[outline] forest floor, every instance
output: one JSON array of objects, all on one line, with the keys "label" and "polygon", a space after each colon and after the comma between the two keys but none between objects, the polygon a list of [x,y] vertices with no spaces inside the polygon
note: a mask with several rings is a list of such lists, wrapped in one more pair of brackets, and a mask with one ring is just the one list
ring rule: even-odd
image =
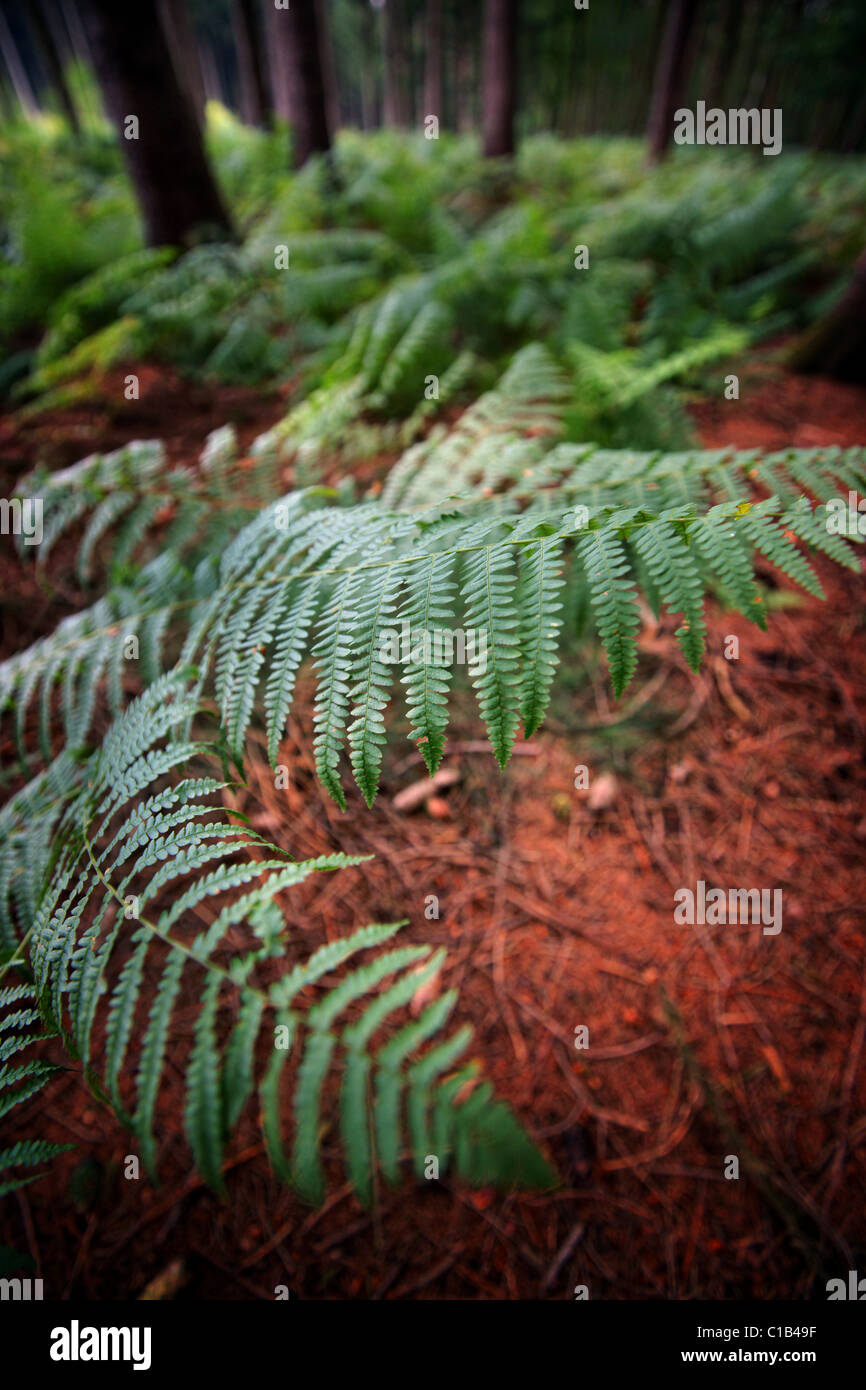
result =
[{"label": "forest floor", "polygon": [[[641,673],[616,707],[601,664],[567,662],[544,730],[499,773],[485,748],[472,704],[463,703],[445,761],[455,783],[407,815],[392,798],[424,775],[419,756],[394,739],[385,755],[382,794],[371,812],[354,792],[343,814],[315,782],[310,755],[310,683],[304,684],[281,756],[292,770],[290,788],[278,792],[264,758],[251,760],[249,786],[237,800],[256,825],[300,857],[338,850],[376,856],[358,868],[315,878],[287,896],[289,936],[314,946],[366,922],[411,918],[403,938],[448,947],[443,983],[460,988],[459,1021],[474,1025],[473,1053],[558,1166],[564,1183],[551,1194],[510,1196],[424,1181],[379,1191],[375,1211],[364,1213],[343,1181],[334,1143],[323,1139],[332,1192],[322,1211],[310,1212],[270,1176],[252,1115],[225,1170],[229,1201],[220,1202],[188,1168],[180,1077],[169,1081],[163,1110],[162,1187],[122,1179],[129,1138],[72,1069],[59,1075],[20,1120],[44,1138],[76,1144],[42,1180],[3,1202],[0,1243],[31,1252],[51,1298],[134,1299],[159,1275],[164,1297],[271,1300],[278,1284],[299,1298],[570,1298],[581,1283],[593,1298],[826,1298],[825,1283],[866,1261],[866,994],[863,865],[866,848],[866,640],[862,580],[818,563],[828,604],[800,596],[771,573],[769,633],[711,607],[707,663],[696,676],[685,666],[669,626],[647,618],[641,638]],[[194,458],[206,430],[236,415],[243,443],[280,416],[280,401],[254,393],[187,391],[163,379],[164,403],[151,421],[69,415],[0,427],[0,464],[53,450],[58,465],[142,434],[167,437],[172,457]],[[760,359],[741,379],[740,403],[697,404],[693,416],[705,445],[866,444],[866,392],[814,378],[793,378]],[[702,879],[710,886],[782,889],[783,929],[774,936],[757,926],[676,926],[673,893]],[[64,604],[18,573],[1,576],[17,600],[3,633],[7,651],[33,640]],[[576,767],[589,768],[590,791],[574,790]],[[729,636],[739,637],[739,659],[722,656]],[[574,1048],[579,1026],[589,1027],[589,1050]],[[739,1179],[725,1177],[727,1155],[739,1158]],[[438,897],[439,919],[424,917],[428,896]]]}]

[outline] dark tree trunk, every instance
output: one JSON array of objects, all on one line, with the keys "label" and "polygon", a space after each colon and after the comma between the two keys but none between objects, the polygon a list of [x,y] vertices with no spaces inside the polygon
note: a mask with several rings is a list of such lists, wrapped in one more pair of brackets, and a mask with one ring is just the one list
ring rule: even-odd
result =
[{"label": "dark tree trunk", "polygon": [[179,84],[189,97],[200,125],[204,126],[205,95],[195,36],[188,11],[183,0],[158,0],[158,9],[163,30],[170,49],[173,66]]},{"label": "dark tree trunk", "polygon": [[327,0],[315,0],[317,19],[318,41],[319,55],[325,95],[325,104],[328,129],[331,139],[343,123],[340,102],[340,93],[338,88],[327,7]]},{"label": "dark tree trunk", "polygon": [[651,162],[656,162],[664,158],[671,140],[674,112],[679,107],[686,83],[686,60],[689,41],[698,7],[697,0],[674,0],[670,9],[654,78],[648,126],[649,153]]},{"label": "dark tree trunk", "polygon": [[65,76],[63,65],[57,45],[44,8],[44,0],[34,0],[29,16],[36,37],[40,55],[44,62],[49,79],[56,92],[62,108],[72,130],[75,134],[80,134],[80,122]]},{"label": "dark tree trunk", "polygon": [[404,0],[387,0],[383,11],[384,33],[384,120],[387,127],[404,128],[409,125],[407,28]]},{"label": "dark tree trunk", "polygon": [[442,102],[442,60],[441,49],[442,9],[441,0],[428,0],[426,5],[424,114],[438,116],[441,125],[443,119]]},{"label": "dark tree trunk", "polygon": [[796,371],[828,375],[844,381],[866,382],[866,250],[855,264],[850,283],[836,304],[802,336],[789,355],[789,365]]},{"label": "dark tree trunk", "polygon": [[14,37],[2,9],[0,9],[0,49],[12,86],[21,109],[27,117],[34,115],[38,109],[37,101],[29,78],[17,48]]},{"label": "dark tree trunk", "polygon": [[264,9],[265,19],[265,40],[268,53],[274,109],[279,117],[288,123],[291,119],[292,106],[291,91],[291,74],[289,60],[289,46],[283,23],[283,11],[277,11],[273,4],[267,4]]},{"label": "dark tree trunk", "polygon": [[289,110],[293,134],[293,161],[296,168],[301,167],[314,153],[329,153],[331,146],[324,75],[321,56],[316,0],[292,0],[291,8],[274,10],[274,36],[285,52]]},{"label": "dark tree trunk", "polygon": [[[230,220],[204,154],[201,134],[191,99],[177,81],[165,35],[159,23],[155,0],[136,0],[135,5],[120,7],[111,0],[87,0],[85,13],[96,70],[110,117],[115,125],[145,221],[149,245],[190,245],[204,237],[229,238],[233,235]],[[138,139],[125,139],[126,121],[131,115],[138,119]]]},{"label": "dark tree trunk", "polygon": [[476,69],[475,56],[471,43],[468,39],[464,39],[458,46],[455,63],[456,73],[456,93],[455,100],[457,129],[462,134],[471,132],[475,125],[475,117],[473,95],[476,89]]},{"label": "dark tree trunk", "polygon": [[734,66],[742,27],[744,4],[744,0],[728,0],[708,82],[709,101],[708,106],[720,108],[723,104],[727,77]]},{"label": "dark tree trunk", "polygon": [[482,87],[483,117],[483,153],[485,157],[511,156],[514,152],[516,22],[516,0],[485,0],[483,20]]},{"label": "dark tree trunk", "polygon": [[270,96],[266,73],[256,0],[234,0],[232,13],[234,37],[238,63],[240,105],[243,118],[248,124],[266,128],[271,124],[272,112]]}]

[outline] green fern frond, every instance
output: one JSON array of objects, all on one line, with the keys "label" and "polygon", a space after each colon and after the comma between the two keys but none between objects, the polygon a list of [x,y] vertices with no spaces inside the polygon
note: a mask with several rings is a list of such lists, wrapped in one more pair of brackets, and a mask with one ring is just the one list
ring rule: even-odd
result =
[{"label": "green fern frond", "polygon": [[[31,1054],[34,1044],[49,1037],[38,1009],[36,991],[31,984],[0,985],[0,1118],[8,1124],[10,1114],[15,1108],[36,1096],[60,1069]],[[14,1170],[34,1168],[75,1146],[35,1139],[22,1139],[0,1150],[0,1197],[41,1178],[45,1173],[23,1175]]]},{"label": "green fern frond", "polygon": [[[0,994],[9,1011],[0,1039],[0,1065],[31,1041],[28,1029],[41,1015],[134,1132],[144,1164],[155,1173],[159,1159],[158,1129],[168,1052],[190,975],[198,974],[191,1049],[184,1065],[186,1135],[198,1169],[209,1184],[221,1192],[226,1145],[254,1089],[259,1093],[264,1134],[275,1168],[310,1202],[324,1199],[325,1175],[320,1150],[326,1091],[336,1070],[342,1071],[341,1141],[350,1175],[364,1200],[371,1199],[375,1153],[360,1161],[365,1138],[374,1128],[375,1096],[359,1079],[377,1075],[381,1065],[395,1067],[443,1027],[451,1005],[426,1016],[424,1028],[404,1024],[399,1049],[388,1045],[393,1023],[442,964],[444,955],[414,944],[377,953],[399,929],[399,924],[369,926],[317,949],[304,962],[289,963],[278,894],[314,874],[359,862],[341,854],[296,863],[211,801],[223,785],[212,777],[188,776],[173,781],[171,771],[210,756],[207,746],[177,738],[200,708],[199,688],[171,674],[158,680],[109,728],[100,750],[65,768],[57,812],[41,783],[24,790],[4,811],[8,828],[49,818],[51,843],[28,928],[27,952],[35,986]],[[298,1060],[292,1100],[293,1136],[288,1151],[283,1137],[284,1054],[292,1048]],[[35,1142],[4,1155],[15,1166],[47,1159],[55,1148]],[[41,1072],[33,1065],[9,1078],[31,1094]],[[426,1088],[426,1105],[439,1105],[438,1073]],[[360,620],[372,642],[377,618],[364,609]],[[128,1096],[133,1038],[137,1057],[133,1099]],[[318,994],[302,1008],[298,1000],[314,984]],[[553,1173],[539,1155],[539,1170],[552,1183]],[[523,1138],[513,1141],[522,1172]],[[393,1150],[387,1151],[389,1176],[396,1174]],[[105,1047],[94,1047],[98,1019]],[[247,937],[241,948],[229,940],[240,932]],[[474,1168],[468,1157],[457,1169]]]}]

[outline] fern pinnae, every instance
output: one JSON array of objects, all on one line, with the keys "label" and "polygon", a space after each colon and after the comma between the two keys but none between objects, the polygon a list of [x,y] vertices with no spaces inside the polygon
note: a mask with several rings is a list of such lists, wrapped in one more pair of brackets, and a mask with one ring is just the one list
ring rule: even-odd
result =
[{"label": "fern pinnae", "polygon": [[232,681],[226,683],[223,694],[222,718],[227,734],[229,748],[236,762],[241,765],[243,761],[245,736],[252,717],[261,667],[265,660],[265,651],[280,621],[285,601],[290,588],[290,581],[284,581],[276,593],[265,602],[265,606],[258,619],[250,628],[244,640],[244,650],[237,658]]},{"label": "fern pinnae", "polygon": [[319,680],[314,716],[315,735],[314,750],[319,778],[341,809],[345,810],[346,802],[338,771],[339,759],[345,736],[351,686],[353,652],[353,637],[357,621],[354,605],[360,583],[357,571],[353,569],[346,574],[337,588],[332,605],[320,621],[320,634],[314,652],[319,670]]},{"label": "fern pinnae", "polygon": [[324,1028],[314,1028],[306,1034],[295,1094],[295,1132],[291,1164],[292,1182],[301,1197],[312,1205],[320,1205],[324,1197],[325,1180],[320,1155],[321,1095],[337,1039],[333,1033]]},{"label": "fern pinnae", "polygon": [[371,1198],[371,1180],[377,1158],[373,1140],[373,1129],[368,1079],[372,1064],[368,1049],[369,1040],[389,1014],[409,1003],[418,990],[440,971],[445,952],[440,950],[418,971],[407,971],[369,1004],[359,1019],[344,1030],[343,1041],[346,1051],[342,1096],[342,1115],[350,1125],[363,1108],[367,1122],[344,1133],[349,1174],[363,1204],[369,1205]]},{"label": "fern pinnae", "polygon": [[531,737],[544,719],[557,662],[557,638],[561,623],[562,604],[557,600],[564,583],[562,574],[563,548],[561,541],[540,538],[537,543],[522,548],[519,554],[520,584],[518,592],[521,621],[521,654],[520,709],[525,739]]},{"label": "fern pinnae", "polygon": [[223,1132],[231,1134],[253,1089],[254,1081],[254,1049],[259,1035],[265,1000],[256,992],[246,989],[241,995],[236,1020],[226,1047],[221,1075],[222,1087]]},{"label": "fern pinnae", "polygon": [[837,563],[856,573],[860,573],[860,559],[850,542],[861,543],[863,539],[859,534],[845,538],[830,531],[828,525],[829,518],[825,504],[820,504],[813,510],[808,498],[799,498],[780,515],[779,522],[783,532],[790,531],[814,549],[822,551]]},{"label": "fern pinnae", "polygon": [[348,734],[351,766],[357,783],[368,806],[372,806],[378,787],[385,733],[383,712],[388,702],[391,673],[388,665],[382,658],[382,632],[392,626],[397,598],[403,578],[402,571],[392,563],[388,565],[383,576],[358,599],[358,624],[354,643],[359,652],[355,669],[356,681],[351,693],[354,704]]},{"label": "fern pinnae", "polygon": [[689,535],[708,568],[716,573],[732,605],[762,629],[766,629],[766,616],[755,581],[753,569],[749,555],[742,543],[730,514],[731,506],[715,505],[704,516],[695,518],[689,525]]},{"label": "fern pinnae", "polygon": [[161,1082],[172,1014],[180,988],[181,978],[186,961],[183,955],[176,950],[170,950],[149,1014],[142,1041],[137,1078],[138,1088],[138,1099],[133,1118],[133,1126],[142,1148],[142,1157],[147,1171],[155,1177],[157,1170],[157,1155],[153,1124],[159,1087]]},{"label": "fern pinnae", "polygon": [[222,979],[217,975],[211,974],[206,977],[199,1013],[195,1025],[192,1052],[187,1071],[187,1087],[185,1111],[186,1128],[192,1152],[200,1172],[211,1187],[221,1194],[225,1191],[221,1168],[223,1151],[221,1074],[215,1024]]},{"label": "fern pinnae", "polygon": [[635,526],[630,538],[637,551],[644,560],[661,597],[669,611],[682,614],[683,622],[676,632],[677,639],[689,665],[695,672],[699,669],[704,652],[706,637],[706,625],[703,609],[703,582],[700,572],[688,547],[671,519],[663,515]]},{"label": "fern pinnae", "polygon": [[106,1036],[105,1078],[109,1095],[116,1112],[123,1122],[131,1129],[135,1123],[127,1111],[120,1092],[120,1080],[133,1028],[135,1010],[142,983],[145,960],[153,939],[150,929],[142,926],[132,937],[133,950],[124,965],[110,996]]},{"label": "fern pinnae", "polygon": [[374,1166],[378,1156],[374,1151],[369,1090],[369,1076],[372,1065],[371,1057],[364,1050],[352,1050],[347,1054],[340,1092],[340,1121],[344,1142],[347,1173],[362,1206],[369,1209],[373,1200]]},{"label": "fern pinnae", "polygon": [[621,695],[632,678],[637,662],[636,634],[640,624],[636,592],[631,581],[629,566],[623,546],[612,525],[602,523],[599,529],[591,531],[578,542],[577,550],[589,581],[590,599],[599,633],[607,655],[611,682],[616,696]]},{"label": "fern pinnae", "polygon": [[[416,1176],[424,1177],[424,1156],[435,1151],[431,1125],[431,1110],[439,1077],[450,1070],[457,1058],[464,1053],[472,1038],[472,1030],[467,1024],[448,1038],[427,1051],[422,1058],[410,1066],[408,1074],[407,1118]],[[447,1168],[447,1154],[442,1154],[439,1168]]]},{"label": "fern pinnae", "polygon": [[453,553],[444,552],[425,557],[408,568],[406,576],[407,596],[399,623],[407,622],[410,639],[409,661],[403,665],[402,676],[410,725],[409,736],[419,747],[430,776],[438,769],[443,755],[448,718],[447,697],[452,675],[452,667],[431,661],[413,661],[412,632],[423,636],[452,621],[456,584],[453,578],[457,558]]},{"label": "fern pinnae", "polygon": [[519,615],[517,606],[513,548],[509,545],[492,543],[483,547],[466,562],[463,591],[466,604],[467,625],[487,641],[483,669],[476,648],[475,661],[470,667],[470,675],[494,753],[501,769],[508,762],[518,723],[517,700],[517,673],[519,661]]},{"label": "fern pinnae", "polygon": [[260,1113],[263,1138],[270,1165],[279,1179],[288,1185],[293,1185],[294,1177],[284,1147],[281,1122],[280,1088],[286,1063],[294,1042],[296,1031],[296,1018],[289,1010],[279,1009],[274,1013],[272,1053],[264,1072],[259,1088]]},{"label": "fern pinnae", "polygon": [[821,599],[825,597],[823,589],[812,567],[780,526],[768,512],[771,507],[775,507],[776,499],[769,499],[748,509],[741,518],[742,528],[757,550],[764,555],[779,569],[815,597]]},{"label": "fern pinnae", "polygon": [[405,1059],[431,1036],[439,1032],[452,1012],[457,1000],[457,990],[451,990],[441,995],[424,1009],[418,1018],[410,1022],[381,1048],[376,1059],[375,1098],[375,1131],[377,1155],[385,1180],[395,1186],[399,1179],[400,1138],[403,1128],[401,1121],[401,1099],[407,1083],[407,1075],[402,1069]]}]

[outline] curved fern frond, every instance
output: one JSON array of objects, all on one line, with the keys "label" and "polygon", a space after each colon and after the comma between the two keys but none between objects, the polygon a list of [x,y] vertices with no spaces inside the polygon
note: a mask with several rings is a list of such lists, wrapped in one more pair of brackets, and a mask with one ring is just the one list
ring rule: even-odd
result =
[{"label": "curved fern frond", "polygon": [[[158,1168],[160,1118],[169,1044],[173,1046],[180,1012],[190,1020],[190,989],[195,1000],[189,1051],[183,1066],[185,1131],[197,1167],[211,1187],[222,1191],[226,1144],[253,1092],[259,1090],[266,1143],[275,1167],[309,1202],[324,1199],[325,1173],[320,1147],[331,1078],[342,1072],[341,1138],[349,1173],[364,1200],[371,1199],[375,1152],[363,1149],[374,1126],[376,1098],[366,1079],[410,1056],[443,1028],[452,1003],[427,1015],[424,1027],[404,1024],[399,1048],[389,1047],[391,1026],[442,965],[444,953],[417,944],[380,951],[401,927],[398,923],[365,927],[302,958],[287,937],[278,895],[315,873],[348,867],[360,861],[339,853],[297,863],[212,801],[225,785],[205,775],[173,779],[172,770],[212,756],[207,745],[177,737],[201,708],[198,689],[179,676],[165,676],[134,701],[109,730],[100,749],[78,764],[67,764],[54,807],[43,783],[25,789],[4,811],[7,829],[49,817],[50,832],[26,943],[34,988],[0,992],[0,1003],[14,1009],[0,1028],[0,1065],[31,1041],[25,1030],[39,1018],[60,1035],[98,1093],[107,1097],[136,1137],[143,1162],[152,1173]],[[32,1095],[42,1074],[39,1064],[0,1074],[0,1081]],[[35,1143],[2,1156],[14,1167],[48,1158],[56,1146]],[[283,1096],[292,1051],[291,1145],[286,1147]],[[7,880],[3,912],[15,917],[17,903],[8,900],[24,849],[20,840]],[[555,1181],[546,1159],[526,1140],[535,1156],[534,1182]],[[383,1144],[392,1180],[401,1126]],[[441,1105],[439,1074],[425,1088],[424,1104]],[[526,1176],[524,1135],[515,1128],[517,1167]],[[454,1169],[478,1171],[474,1159],[453,1150]],[[138,1061],[132,1085],[130,1054],[134,1036]],[[376,622],[364,614],[371,635]]]},{"label": "curved fern frond", "polygon": [[[316,771],[341,807],[344,750],[365,800],[373,799],[379,780],[393,664],[399,664],[413,739],[433,772],[442,757],[448,720],[448,697],[460,641],[470,637],[469,672],[498,760],[506,762],[520,719],[529,737],[544,716],[557,661],[556,640],[567,601],[570,623],[588,604],[607,654],[614,691],[619,696],[636,670],[639,592],[682,617],[677,636],[689,665],[698,665],[705,641],[704,596],[711,588],[761,627],[766,620],[755,568],[756,553],[817,596],[820,591],[802,548],[812,548],[853,569],[859,534],[836,535],[829,504],[841,488],[866,487],[863,450],[790,450],[763,458],[754,451],[715,450],[644,454],[557,442],[569,387],[546,351],[536,345],[518,353],[499,385],[466,411],[453,429],[409,448],[380,497],[350,506],[344,493],[323,487],[303,488],[265,506],[225,545],[190,566],[160,556],[129,582],[0,669],[0,687],[28,762],[34,761],[31,707],[43,759],[56,750],[59,715],[70,747],[82,747],[103,686],[115,713],[134,690],[150,686],[179,650],[180,666],[195,662],[203,684],[212,680],[228,749],[238,763],[262,693],[269,755],[275,763],[300,668],[312,656],[318,672],[314,718]],[[399,654],[382,655],[393,628],[399,638]],[[211,463],[218,474],[224,441],[214,440]],[[125,640],[134,637],[139,651],[133,663],[124,656]]]}]

